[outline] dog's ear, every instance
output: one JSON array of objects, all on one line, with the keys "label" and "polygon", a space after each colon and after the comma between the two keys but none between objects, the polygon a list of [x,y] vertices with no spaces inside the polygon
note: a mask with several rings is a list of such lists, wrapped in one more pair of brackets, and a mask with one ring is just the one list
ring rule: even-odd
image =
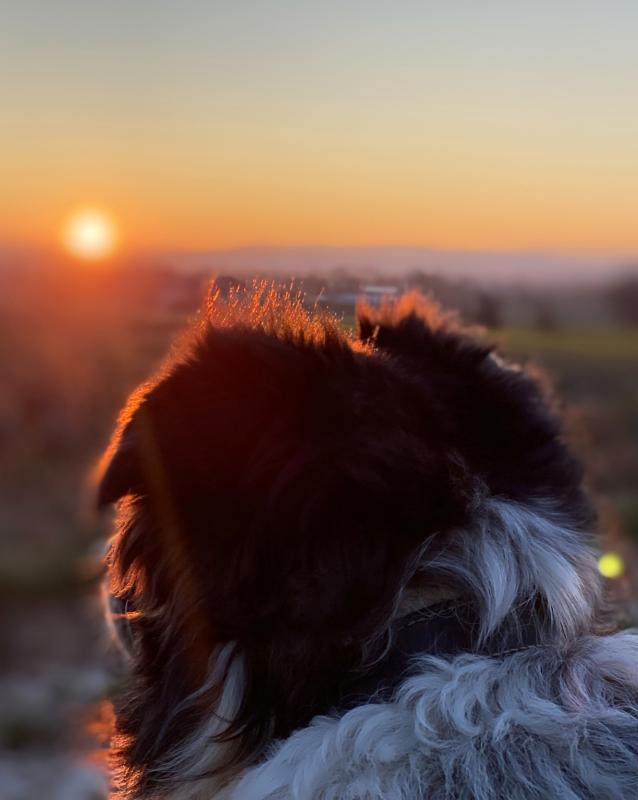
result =
[{"label": "dog's ear", "polygon": [[129,495],[145,495],[152,494],[163,471],[159,452],[160,443],[157,438],[158,431],[153,416],[153,394],[161,380],[144,384],[132,393],[119,416],[118,422],[110,442],[99,462],[95,473],[97,489],[96,503],[99,510]]},{"label": "dog's ear", "polygon": [[473,337],[464,335],[457,314],[443,310],[433,298],[414,291],[401,296],[397,301],[389,300],[376,309],[364,302],[358,304],[356,309],[358,338],[378,349],[401,357],[436,362],[451,359],[479,363],[492,352],[492,348],[480,343]]},{"label": "dog's ear", "polygon": [[357,336],[363,343],[372,343],[375,337],[375,334],[377,330],[377,324],[370,312],[372,310],[367,306],[361,305],[357,307],[357,316],[356,320]]},{"label": "dog's ear", "polygon": [[582,470],[565,445],[561,422],[546,391],[546,384],[539,381],[537,376],[495,355],[493,346],[478,338],[473,330],[463,328],[456,315],[444,312],[434,300],[414,292],[374,309],[362,303],[358,310],[360,336],[375,350],[390,356],[415,376],[431,400],[445,409],[444,417],[450,434],[449,444],[462,453],[471,471],[479,475],[491,494],[520,501],[541,497],[548,498],[572,520],[575,528],[591,525],[591,514],[581,490]]},{"label": "dog's ear", "polygon": [[127,427],[117,436],[103,457],[99,470],[99,481],[97,491],[97,504],[100,509],[117,501],[124,496],[131,494],[139,494],[143,489],[143,471],[139,449],[137,433],[133,424],[129,423]]}]

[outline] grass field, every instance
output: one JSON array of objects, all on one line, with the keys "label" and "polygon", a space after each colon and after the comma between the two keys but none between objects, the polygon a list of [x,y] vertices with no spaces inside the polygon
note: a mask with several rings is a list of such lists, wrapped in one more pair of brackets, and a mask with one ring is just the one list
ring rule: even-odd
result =
[{"label": "grass field", "polygon": [[582,357],[591,360],[609,359],[613,361],[633,361],[634,367],[638,364],[638,328],[608,328],[574,329],[551,331],[543,331],[531,329],[508,329],[491,333],[508,350],[513,353],[528,354],[541,359],[548,356],[562,355],[572,358]]}]

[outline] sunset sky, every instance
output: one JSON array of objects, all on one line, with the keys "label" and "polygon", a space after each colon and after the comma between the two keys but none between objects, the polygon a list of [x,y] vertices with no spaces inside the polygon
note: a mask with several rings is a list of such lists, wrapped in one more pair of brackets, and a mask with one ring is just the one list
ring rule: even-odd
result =
[{"label": "sunset sky", "polygon": [[85,205],[106,209],[120,225],[122,241],[132,248],[216,249],[247,245],[418,245],[449,248],[522,248],[611,253],[638,252],[638,5],[632,0],[564,0],[560,2],[391,1],[215,0],[0,0],[0,243],[53,244],[68,213]]}]

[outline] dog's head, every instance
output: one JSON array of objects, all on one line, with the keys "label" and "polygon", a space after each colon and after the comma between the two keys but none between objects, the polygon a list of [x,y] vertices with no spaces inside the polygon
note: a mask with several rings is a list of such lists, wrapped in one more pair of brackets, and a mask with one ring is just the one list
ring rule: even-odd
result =
[{"label": "dog's head", "polygon": [[[136,798],[168,794],[178,786],[207,779],[222,781],[274,739],[285,736],[320,712],[327,712],[369,665],[383,657],[405,591],[415,585],[423,595],[441,590],[473,597],[480,618],[475,641],[492,636],[507,622],[509,610],[526,594],[528,618],[547,631],[557,624],[556,600],[577,604],[577,589],[557,585],[579,577],[583,555],[575,543],[588,513],[580,489],[580,472],[562,443],[559,430],[535,383],[525,373],[507,367],[418,297],[381,312],[360,311],[358,340],[349,337],[328,317],[307,313],[300,301],[260,289],[254,294],[215,303],[158,374],[130,397],[106,456],[98,497],[101,505],[118,502],[117,522],[109,553],[109,592],[121,616],[129,644],[133,678],[129,695],[119,709],[116,743],[122,782]],[[573,626],[587,612],[582,608],[570,611]],[[541,578],[543,556],[550,574]],[[489,565],[490,551],[500,566]]]}]

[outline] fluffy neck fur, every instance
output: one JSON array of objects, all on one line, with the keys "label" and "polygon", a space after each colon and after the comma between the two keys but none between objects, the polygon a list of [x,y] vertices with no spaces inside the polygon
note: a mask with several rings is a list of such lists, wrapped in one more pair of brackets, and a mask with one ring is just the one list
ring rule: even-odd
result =
[{"label": "fluffy neck fur", "polygon": [[[473,687],[460,714],[458,737],[467,737],[476,727],[471,710],[489,686],[505,680],[512,695],[530,690],[530,699],[541,707],[548,688],[542,686],[559,667],[563,652],[581,652],[576,640],[593,629],[599,610],[601,589],[593,551],[581,533],[561,523],[559,512],[553,512],[549,502],[537,502],[533,507],[491,498],[478,509],[473,527],[455,532],[451,545],[431,556],[429,546],[422,553],[415,576],[441,588],[424,592],[406,586],[394,618],[452,597],[471,598],[479,610],[480,627],[476,637],[476,654],[450,660],[423,657],[420,676],[406,680],[393,703],[369,706],[348,713],[341,719],[334,717],[319,720],[281,745],[275,756],[251,772],[237,785],[222,771],[213,778],[205,775],[221,768],[228,756],[227,746],[210,742],[241,702],[241,661],[234,662],[217,709],[155,771],[171,800],[210,800],[219,796],[239,800],[270,797],[280,782],[291,782],[283,796],[303,800],[320,795],[321,779],[330,782],[329,773],[334,767],[348,771],[343,754],[336,750],[325,756],[325,741],[342,735],[338,731],[353,730],[352,736],[374,754],[374,747],[394,747],[385,739],[394,718],[403,716],[408,727],[414,724],[410,708],[424,701],[432,687],[442,688],[448,679],[458,692]],[[400,772],[405,784],[397,794],[369,794],[373,797],[414,798],[412,783],[418,775]],[[560,731],[567,725],[568,711],[560,710],[559,700],[547,722]],[[623,658],[617,669],[628,670],[627,655],[634,652],[635,642],[617,639]],[[573,707],[592,675],[578,677],[583,686],[570,688],[567,700]],[[506,701],[484,725],[503,726],[508,712]],[[437,753],[434,731],[424,740],[405,734],[411,746],[421,749],[424,741]],[[321,767],[307,745],[314,738],[321,740]],[[428,713],[439,717],[446,712],[429,698]],[[333,797],[347,798],[353,790],[343,785]],[[316,782],[312,789],[296,787],[300,778]],[[525,644],[531,625],[534,629],[534,645]],[[601,650],[591,644],[592,659],[601,659]],[[256,753],[246,759],[244,768],[261,755]],[[370,719],[380,730],[367,733]],[[574,662],[574,670],[595,668],[593,664],[583,667]],[[585,748],[578,759],[592,758]],[[465,764],[466,780],[470,781],[471,769]],[[311,779],[306,771],[319,770]],[[346,752],[358,763],[349,746]],[[506,796],[486,793],[485,798]],[[214,668],[224,668],[224,658]],[[482,780],[478,768],[474,780]],[[504,730],[503,749],[508,740]],[[451,774],[442,781],[453,782]],[[591,653],[584,644],[581,651]],[[619,724],[625,719],[617,713]]]},{"label": "fluffy neck fur", "polygon": [[608,637],[583,636],[568,643],[532,647],[497,658],[467,654],[450,659],[425,656],[418,665],[417,674],[405,681],[392,702],[362,705],[339,718],[321,716],[285,741],[277,744],[263,761],[222,792],[203,794],[206,800],[352,800],[501,800],[634,800],[638,783],[638,635],[619,634]]}]

